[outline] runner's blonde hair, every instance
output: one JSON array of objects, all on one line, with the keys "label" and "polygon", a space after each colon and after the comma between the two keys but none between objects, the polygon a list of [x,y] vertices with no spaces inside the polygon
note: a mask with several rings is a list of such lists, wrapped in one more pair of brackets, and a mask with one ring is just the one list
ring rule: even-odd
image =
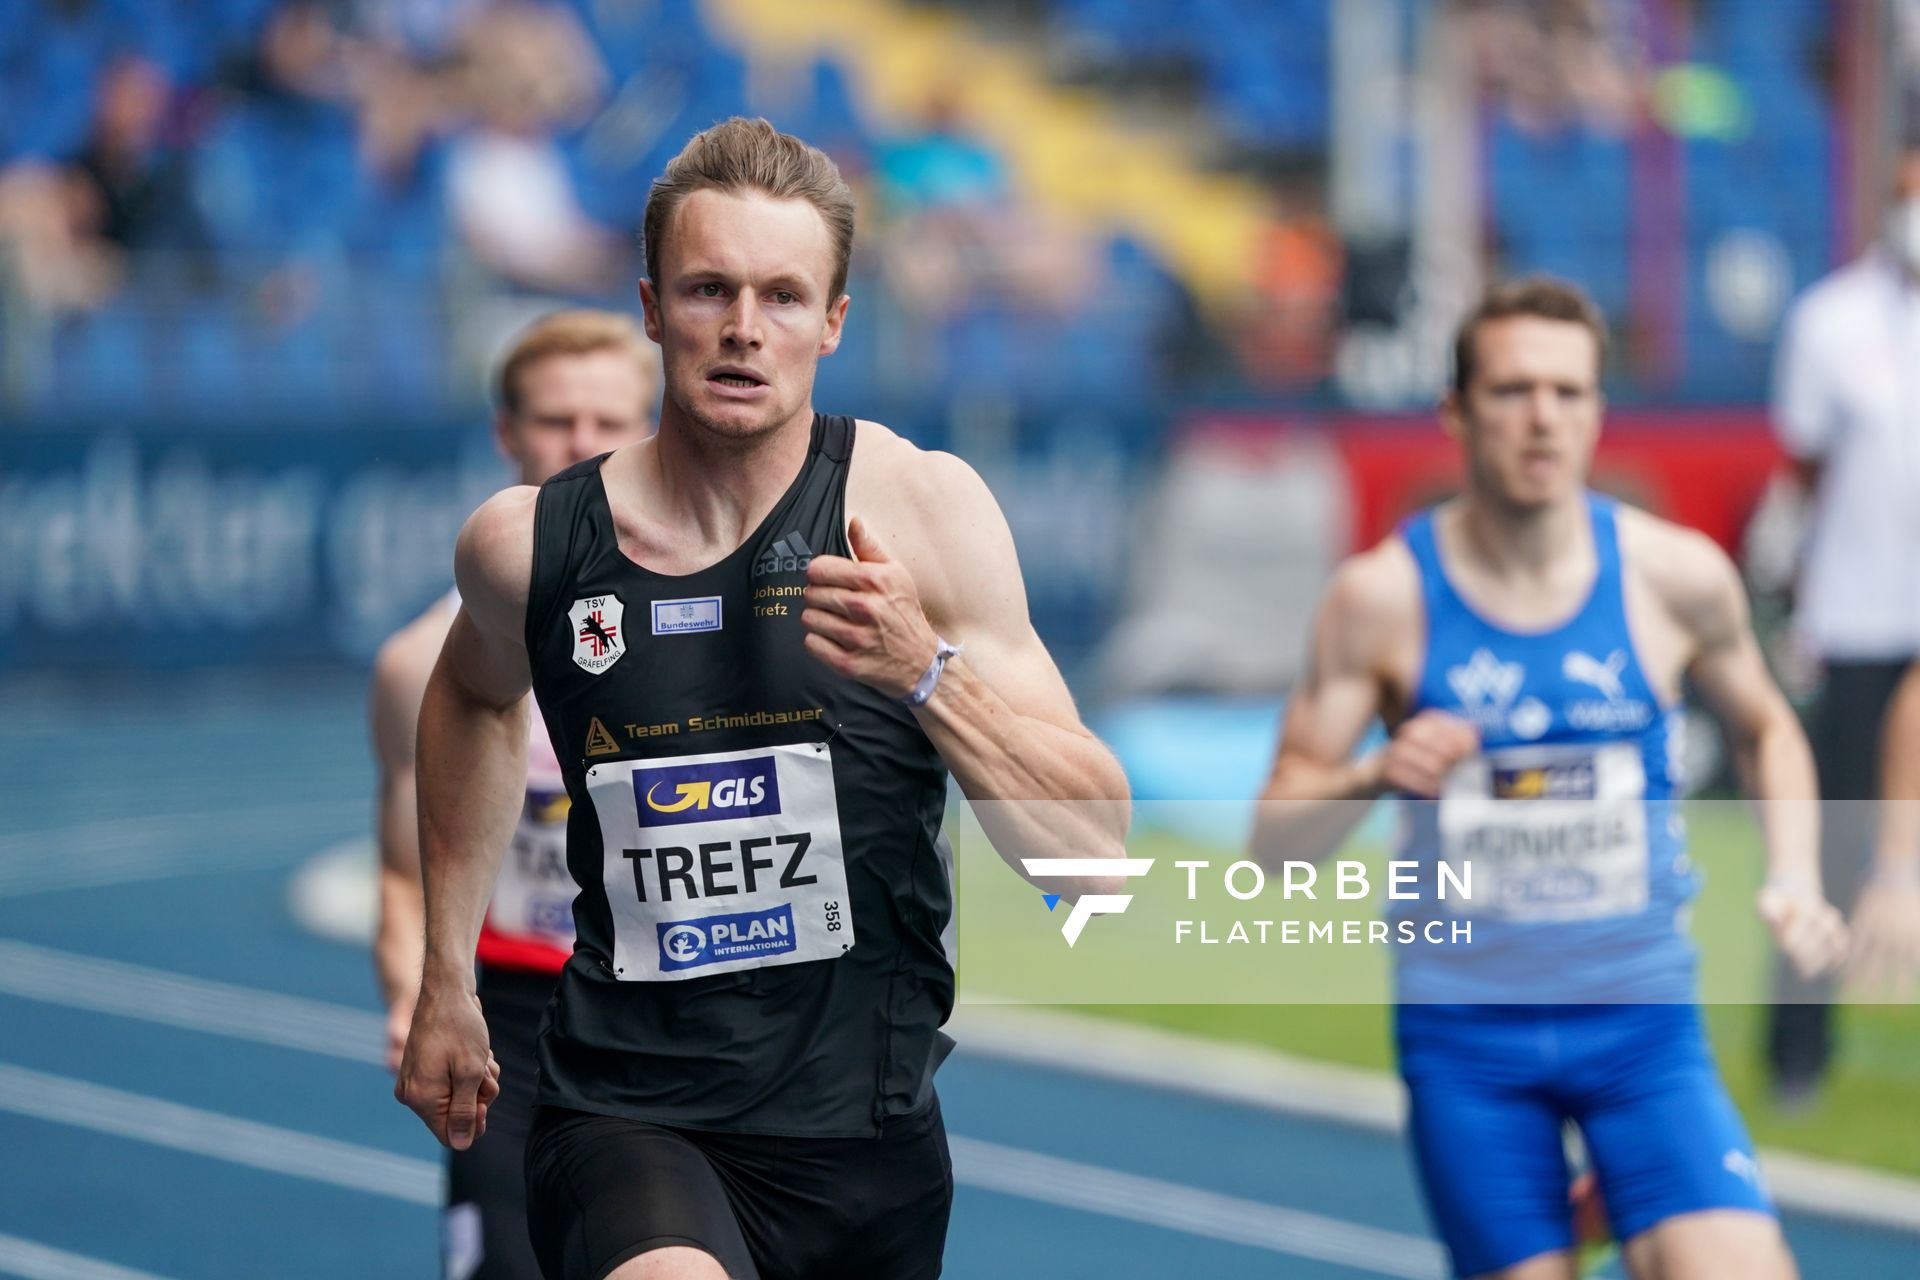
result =
[{"label": "runner's blonde hair", "polygon": [[835,270],[825,305],[830,306],[844,293],[852,251],[855,222],[855,199],[831,157],[796,137],[780,132],[765,118],[732,117],[694,136],[652,185],[643,219],[643,240],[648,277],[659,284],[661,247],[675,210],[694,192],[710,188],[727,193],[759,192],[777,199],[807,200],[819,213],[829,232],[835,253]]},{"label": "runner's blonde hair", "polygon": [[590,355],[610,350],[630,356],[648,386],[646,410],[651,415],[653,394],[659,390],[661,379],[658,350],[631,316],[605,310],[579,309],[554,313],[537,320],[521,332],[499,365],[494,390],[496,405],[506,414],[517,415],[521,408],[521,377],[528,368],[551,357]]}]

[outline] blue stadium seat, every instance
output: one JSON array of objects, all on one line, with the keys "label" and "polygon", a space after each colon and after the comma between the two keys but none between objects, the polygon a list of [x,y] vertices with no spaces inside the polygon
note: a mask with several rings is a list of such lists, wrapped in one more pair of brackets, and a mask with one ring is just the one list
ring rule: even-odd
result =
[{"label": "blue stadium seat", "polygon": [[112,29],[103,11],[82,11],[66,21],[46,10],[35,10],[35,17],[26,23],[6,89],[10,102],[31,104],[31,110],[6,110],[9,153],[63,159],[80,150],[91,123],[93,94],[99,70],[113,46]]},{"label": "blue stadium seat", "polygon": [[123,299],[63,323],[55,337],[50,398],[56,413],[76,412],[83,417],[92,413],[152,409],[151,375],[153,362],[143,315],[136,305]]},{"label": "blue stadium seat", "polygon": [[1205,51],[1214,106],[1229,133],[1243,143],[1262,147],[1295,146],[1324,141],[1329,115],[1328,10],[1317,0],[1200,0],[1194,11],[1212,27]]},{"label": "blue stadium seat", "polygon": [[234,413],[245,401],[245,361],[239,336],[245,326],[234,299],[204,298],[185,300],[170,318],[165,333],[168,385],[181,404],[212,416]]},{"label": "blue stadium seat", "polygon": [[745,59],[726,50],[684,47],[688,35],[680,33],[681,53],[669,42],[650,50],[654,61],[631,74],[614,103],[587,128],[560,139],[584,208],[594,218],[617,228],[637,228],[653,180],[693,132],[748,109]]},{"label": "blue stadium seat", "polygon": [[1616,321],[1625,314],[1628,288],[1627,235],[1631,220],[1628,141],[1581,128],[1571,128],[1549,136],[1528,135],[1496,116],[1485,138],[1489,201],[1505,274],[1545,271],[1571,278],[1590,290],[1605,313]]},{"label": "blue stadium seat", "polygon": [[339,242],[364,185],[355,151],[352,120],[341,110],[319,103],[278,101],[238,105],[212,130],[197,154],[196,193],[217,247],[236,252],[271,252],[295,246]]},{"label": "blue stadium seat", "polygon": [[350,337],[346,345],[346,376],[331,394],[340,402],[383,405],[391,411],[427,416],[443,405],[450,393],[446,317],[440,310],[438,294],[402,279],[361,278],[347,304]]},{"label": "blue stadium seat", "polygon": [[389,182],[365,177],[355,186],[353,206],[346,217],[343,240],[354,261],[362,268],[405,278],[416,286],[437,274],[452,239],[447,212],[445,181],[446,155],[444,144],[432,143],[423,149],[410,176]]},{"label": "blue stadium seat", "polygon": [[1054,6],[1053,19],[1057,29],[1075,32],[1081,38],[1109,46],[1122,57],[1137,58],[1168,53],[1201,56],[1215,32],[1195,11],[1200,7],[1187,0],[1168,6],[1146,6],[1130,0],[1062,0]]}]

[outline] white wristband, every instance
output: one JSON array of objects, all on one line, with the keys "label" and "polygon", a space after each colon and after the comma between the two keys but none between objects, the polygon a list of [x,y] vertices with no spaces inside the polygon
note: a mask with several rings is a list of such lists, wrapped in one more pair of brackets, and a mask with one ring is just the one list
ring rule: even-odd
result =
[{"label": "white wristband", "polygon": [[921,707],[932,697],[937,687],[947,660],[963,652],[964,645],[950,643],[936,634],[936,652],[929,666],[909,693],[901,699],[909,707]]}]

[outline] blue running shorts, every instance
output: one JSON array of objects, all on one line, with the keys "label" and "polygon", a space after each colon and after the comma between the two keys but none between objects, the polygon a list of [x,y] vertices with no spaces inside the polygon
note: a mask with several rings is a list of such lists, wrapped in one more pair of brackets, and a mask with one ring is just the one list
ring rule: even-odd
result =
[{"label": "blue running shorts", "polygon": [[1673,1216],[1713,1208],[1773,1213],[1744,1126],[1719,1080],[1695,1005],[1668,1005],[1514,1006],[1402,1005],[1395,1018],[1400,1067],[1410,1093],[1409,1132],[1429,1209],[1459,1276],[1474,1276],[1572,1245],[1563,1123],[1577,1123],[1590,1153],[1614,1235],[1622,1242]]}]

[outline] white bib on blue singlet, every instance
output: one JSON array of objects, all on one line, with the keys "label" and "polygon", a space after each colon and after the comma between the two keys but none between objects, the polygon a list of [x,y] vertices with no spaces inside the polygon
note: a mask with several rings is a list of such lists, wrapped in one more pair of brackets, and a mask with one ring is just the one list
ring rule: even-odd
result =
[{"label": "white bib on blue singlet", "polygon": [[1636,743],[1614,742],[1598,744],[1511,748],[1468,759],[1453,771],[1438,802],[1442,855],[1456,877],[1472,876],[1472,901],[1455,900],[1457,912],[1485,918],[1532,922],[1598,919],[1635,913],[1647,906],[1649,857],[1645,771]]}]

